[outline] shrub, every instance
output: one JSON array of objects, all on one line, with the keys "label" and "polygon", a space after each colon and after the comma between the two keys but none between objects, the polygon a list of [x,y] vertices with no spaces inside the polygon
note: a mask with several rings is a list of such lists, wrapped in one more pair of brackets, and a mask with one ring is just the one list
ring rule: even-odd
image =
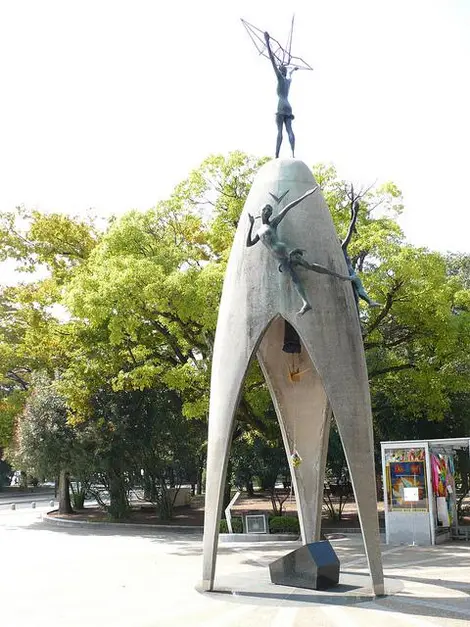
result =
[{"label": "shrub", "polygon": [[77,492],[72,492],[72,505],[74,509],[80,510],[84,509],[84,504],[86,493],[83,491],[79,491]]},{"label": "shrub", "polygon": [[269,519],[269,527],[270,533],[300,533],[300,528],[298,518],[293,516],[274,516]]},{"label": "shrub", "polygon": [[[242,518],[236,517],[232,519],[232,528],[234,533],[243,533],[243,523]],[[220,521],[220,533],[228,533],[227,521],[224,519]]]}]

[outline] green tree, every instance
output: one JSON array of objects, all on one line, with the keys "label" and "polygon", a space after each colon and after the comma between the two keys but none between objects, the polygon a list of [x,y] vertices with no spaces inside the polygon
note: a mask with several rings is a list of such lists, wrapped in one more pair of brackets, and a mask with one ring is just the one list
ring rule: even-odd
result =
[{"label": "green tree", "polygon": [[61,289],[65,281],[70,279],[76,269],[88,256],[98,239],[97,229],[89,222],[58,214],[42,214],[36,211],[30,212],[19,206],[15,211],[0,213],[0,260],[14,262],[19,278],[27,278],[28,282],[20,282],[12,287],[0,287],[0,446],[8,446],[13,436],[16,416],[20,414],[26,400],[32,373],[37,370],[46,371],[51,377],[54,372],[65,368],[74,341],[73,324],[65,323],[66,317],[60,308],[62,296]]},{"label": "green tree", "polygon": [[[204,419],[207,415],[211,354],[224,271],[233,235],[252,179],[261,161],[239,153],[233,153],[227,158],[213,156],[176,188],[171,197],[147,212],[132,211],[113,223],[67,286],[66,302],[73,317],[78,320],[80,337],[75,357],[64,377],[64,385],[76,416],[86,416],[92,394],[104,381],[116,391],[155,389],[163,385],[178,392],[183,402],[183,414],[188,418]],[[242,420],[256,420],[255,412],[251,411],[249,400],[245,397],[240,414]]]},{"label": "green tree", "polygon": [[[3,289],[0,304],[3,322],[0,332],[0,390],[0,437],[6,443],[14,430],[14,419],[26,396],[32,371],[39,369],[60,373],[60,388],[66,399],[70,426],[85,425],[112,459],[121,445],[121,460],[132,443],[121,436],[129,433],[127,421],[120,419],[134,412],[127,394],[172,390],[180,400],[183,418],[200,423],[207,417],[212,346],[223,277],[235,229],[255,173],[264,160],[233,152],[228,157],[212,156],[175,188],[171,197],[147,212],[131,212],[111,222],[102,234],[93,223],[54,214],[47,216],[22,210],[1,216],[0,233],[3,259],[14,259],[22,270],[39,270],[45,274],[30,285]],[[359,192],[360,212],[348,253],[372,297],[384,305],[373,311],[362,306],[360,313],[370,379],[377,439],[409,436],[419,423],[440,430],[443,416],[452,416],[455,399],[467,397],[468,391],[469,285],[466,258],[453,259],[407,244],[396,219],[402,210],[402,196],[393,183]],[[237,416],[237,433],[258,433],[269,443],[279,437],[268,394],[258,367],[254,363],[248,375]],[[313,169],[327,201],[340,238],[347,233],[353,195],[359,195],[327,165]],[[56,305],[66,305],[69,317],[52,315]],[[122,486],[129,471],[119,469]],[[130,458],[125,468],[136,468]]]},{"label": "green tree", "polygon": [[33,385],[23,413],[18,423],[15,452],[13,459],[16,467],[37,477],[59,477],[59,513],[72,513],[69,488],[69,473],[73,463],[74,433],[67,420],[67,410],[65,401],[57,390],[56,385],[43,375],[38,374],[33,377]]},{"label": "green tree", "polygon": [[155,504],[161,519],[170,519],[173,514],[173,507],[177,492],[183,482],[188,483],[197,472],[198,457],[205,438],[205,425],[196,420],[189,421],[183,418],[181,411],[181,401],[176,393],[163,390],[152,390],[114,391],[109,388],[101,391],[92,398],[92,411],[87,419],[76,423],[76,428],[84,434],[84,439],[92,456],[92,466],[94,475],[105,489],[106,498],[96,489],[91,490],[112,518],[119,520],[128,517],[131,507],[130,498],[133,488],[142,487],[146,499]]},{"label": "green tree", "polygon": [[132,453],[136,467],[141,469],[141,484],[147,500],[154,504],[161,519],[168,520],[173,517],[174,504],[179,490],[184,483],[189,483],[198,473],[199,457],[204,447],[206,425],[197,419],[187,420],[182,415],[180,398],[174,391],[156,390],[139,394],[144,397],[139,411],[138,432],[135,438],[137,445],[132,447]]},{"label": "green tree", "polygon": [[[408,437],[408,425],[417,420],[439,421],[446,415],[453,394],[468,391],[468,350],[470,318],[467,309],[470,293],[458,272],[452,272],[444,255],[408,245],[396,220],[402,209],[401,193],[393,184],[388,183],[374,190],[369,190],[360,197],[360,210],[356,230],[349,249],[352,261],[374,299],[384,303],[381,309],[371,310],[361,305],[361,317],[370,381],[376,431],[379,440],[388,437]],[[345,236],[351,214],[351,185],[338,179],[334,168],[316,167],[316,175],[321,185],[340,236]]]},{"label": "green tree", "polygon": [[29,211],[23,207],[18,207],[13,211],[0,213],[0,261],[8,260],[16,262],[16,271],[21,272],[37,273],[42,270],[47,270],[58,283],[68,280],[71,274],[89,255],[99,239],[99,232],[93,221],[70,217],[64,214],[56,213],[45,214],[38,211]]}]

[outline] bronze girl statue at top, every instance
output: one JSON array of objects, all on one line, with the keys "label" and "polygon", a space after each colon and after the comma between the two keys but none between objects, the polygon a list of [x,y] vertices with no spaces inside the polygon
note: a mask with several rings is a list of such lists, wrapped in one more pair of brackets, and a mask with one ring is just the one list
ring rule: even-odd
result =
[{"label": "bronze girl statue at top", "polygon": [[298,69],[297,67],[289,68],[285,65],[277,63],[271,48],[269,35],[266,31],[264,34],[267,50],[278,82],[277,86],[278,104],[276,115],[276,122],[278,131],[276,145],[276,151],[275,155],[278,159],[283,137],[283,127],[285,126],[292,152],[294,158],[295,146],[295,137],[292,128],[292,121],[294,117],[288,98],[291,82],[292,73]]}]

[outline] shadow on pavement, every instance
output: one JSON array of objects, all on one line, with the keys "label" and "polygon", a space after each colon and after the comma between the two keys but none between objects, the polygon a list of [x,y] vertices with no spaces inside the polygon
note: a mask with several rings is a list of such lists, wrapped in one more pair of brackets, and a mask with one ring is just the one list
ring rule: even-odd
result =
[{"label": "shadow on pavement", "polygon": [[[445,559],[445,570],[461,569],[459,575],[470,573],[470,547],[453,543],[431,547],[400,547],[388,551],[384,548],[384,563],[388,596],[377,598],[370,597],[365,587],[343,586],[321,593],[296,589],[283,590],[278,586],[259,584],[264,575],[260,576],[271,560],[270,554],[291,551],[296,542],[278,542],[271,544],[233,544],[219,545],[218,555],[242,555],[241,563],[250,566],[251,570],[244,573],[237,572],[233,577],[216,578],[222,583],[220,590],[203,594],[224,601],[281,607],[306,607],[320,604],[350,606],[359,606],[363,609],[442,619],[442,625],[448,619],[465,620],[470,618],[470,581],[460,581],[455,577],[444,579],[432,578],[428,569],[441,565]],[[17,530],[38,531],[75,536],[125,537],[144,538],[156,543],[165,543],[169,554],[177,557],[200,557],[202,553],[202,535],[201,531],[185,530],[128,528],[124,527],[115,528],[105,527],[94,528],[93,523],[86,526],[56,526],[38,520],[28,525],[18,525]],[[365,567],[356,566],[357,561],[365,560],[361,542],[351,541],[335,543],[342,565],[341,576],[348,575],[368,579]],[[429,594],[423,594],[418,585],[429,586]],[[388,574],[400,569],[405,573]],[[417,585],[408,587],[407,582]],[[243,562],[243,552],[247,554]],[[260,556],[256,560],[253,553]],[[237,586],[230,585],[233,580]]]}]

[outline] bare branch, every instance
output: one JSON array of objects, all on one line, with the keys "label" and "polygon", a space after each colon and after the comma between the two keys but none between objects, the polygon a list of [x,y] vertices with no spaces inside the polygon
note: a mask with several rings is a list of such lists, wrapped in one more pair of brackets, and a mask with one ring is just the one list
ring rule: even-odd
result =
[{"label": "bare branch", "polygon": [[175,341],[172,335],[164,325],[160,324],[157,320],[151,319],[150,321],[159,332],[167,339],[168,343],[171,347],[178,359],[181,364],[185,364],[188,360],[188,359],[182,352]]},{"label": "bare branch", "polygon": [[389,313],[391,309],[394,302],[394,297],[395,295],[403,285],[404,281],[400,280],[402,281],[397,281],[388,294],[387,293],[386,301],[384,306],[378,315],[368,328],[365,330],[364,337],[367,337],[372,331],[376,329]]},{"label": "bare branch", "polygon": [[377,370],[369,374],[369,380],[380,375],[389,373],[390,372],[396,372],[416,368],[416,365],[412,363],[407,363],[409,364],[404,364],[392,366]]},{"label": "bare branch", "polygon": [[[6,373],[6,377],[14,381],[20,385],[23,389],[23,390],[27,390],[29,388],[29,384],[26,381],[26,380],[19,376],[15,371],[11,370]],[[30,372],[29,371],[25,369],[26,372]]]},{"label": "bare branch", "polygon": [[393,341],[389,342],[386,341],[382,342],[364,342],[364,346],[365,350],[382,347],[388,348],[392,348],[400,345],[414,338],[418,335],[416,331],[410,331],[409,333],[404,335]]}]

